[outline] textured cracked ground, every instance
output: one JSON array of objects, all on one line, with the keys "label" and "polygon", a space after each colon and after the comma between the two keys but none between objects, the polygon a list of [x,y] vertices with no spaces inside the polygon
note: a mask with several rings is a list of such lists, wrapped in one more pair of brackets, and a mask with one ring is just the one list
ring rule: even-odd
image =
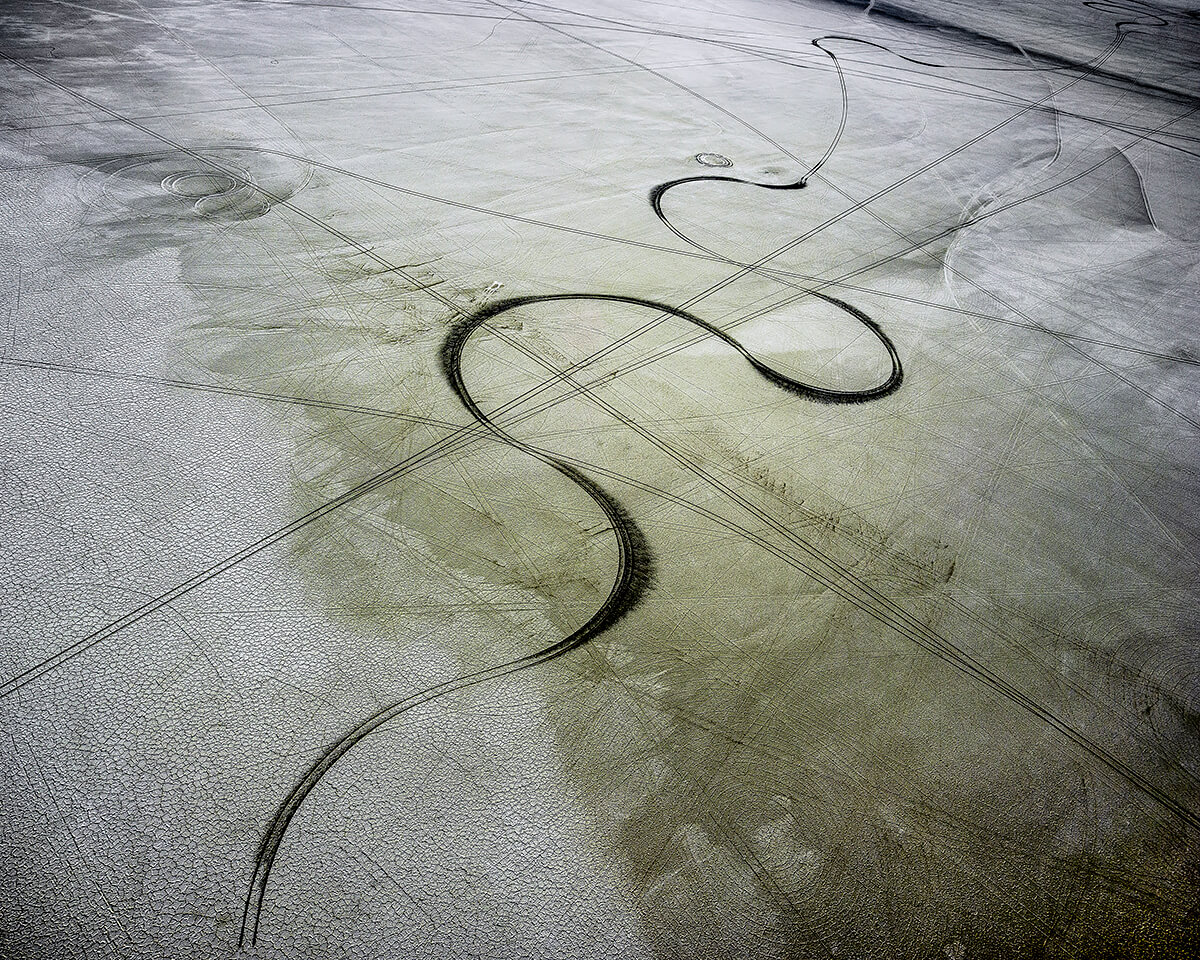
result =
[{"label": "textured cracked ground", "polygon": [[92,0],[10,0],[0,8],[0,306],[4,419],[0,647],[0,955],[5,957],[520,958],[1185,958],[1200,950],[1200,339],[1200,12],[1182,0],[827,2],[823,0]]}]

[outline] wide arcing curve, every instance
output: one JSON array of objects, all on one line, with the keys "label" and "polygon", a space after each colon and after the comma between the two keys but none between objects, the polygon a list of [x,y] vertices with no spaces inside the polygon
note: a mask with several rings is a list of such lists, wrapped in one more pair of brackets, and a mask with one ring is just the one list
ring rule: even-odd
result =
[{"label": "wide arcing curve", "polygon": [[287,829],[306,798],[343,755],[384,724],[419,705],[463,689],[558,658],[604,633],[636,606],[653,583],[653,558],[643,533],[617,499],[575,467],[510,435],[483,411],[467,389],[462,370],[463,351],[473,335],[499,314],[531,304],[573,300],[595,300],[649,308],[688,322],[733,347],[759,375],[784,390],[824,403],[856,403],[888,395],[899,387],[903,377],[899,356],[887,335],[863,313],[839,300],[819,295],[858,318],[887,348],[892,364],[891,374],[881,384],[861,390],[830,390],[788,377],[753,355],[731,334],[684,310],[646,299],[608,294],[559,294],[510,298],[489,305],[455,323],[442,345],[441,359],[444,372],[454,392],[467,411],[499,439],[554,469],[583,490],[601,509],[612,528],[618,551],[616,578],[603,604],[584,624],[559,641],[528,655],[430,686],[384,708],[359,722],[319,757],[276,810],[259,847],[244,910],[240,939],[243,944],[256,940],[269,877]]},{"label": "wide arcing curve", "polygon": [[[472,416],[502,441],[544,463],[579,486],[600,507],[611,524],[618,547],[618,571],[606,600],[585,624],[557,642],[524,657],[467,674],[426,688],[365,718],[322,754],[279,806],[258,849],[241,927],[241,943],[256,939],[269,876],[288,826],[308,795],[344,754],[388,721],[430,700],[555,659],[599,636],[636,606],[653,581],[652,557],[642,532],[617,500],[577,468],[510,435],[478,406],[466,387],[462,371],[462,352],[473,334],[498,315],[525,305],[563,300],[598,300],[649,308],[686,321],[734,348],[761,377],[787,391],[820,403],[859,403],[887,396],[899,388],[903,379],[903,367],[893,343],[880,327],[863,312],[841,300],[815,290],[804,291],[848,313],[868,328],[887,350],[892,365],[888,378],[871,388],[842,390],[821,387],[789,377],[757,358],[730,333],[684,310],[646,299],[612,294],[561,294],[510,298],[496,302],[455,322],[442,347],[442,368],[460,401]],[[845,126],[847,111],[845,80],[836,56],[820,44],[820,40],[853,39],[831,36],[813,42],[832,59],[842,89],[842,106],[838,131],[825,155],[797,182],[782,184],[758,183],[728,176],[693,176],[666,182],[651,189],[649,200],[654,213],[669,230],[690,245],[733,265],[736,261],[712,252],[674,227],[661,208],[664,195],[675,186],[706,181],[733,182],[776,190],[802,189],[836,149]],[[1098,62],[1108,59],[1123,37],[1120,33]],[[737,264],[747,271],[756,273],[758,264]],[[994,131],[990,130],[964,145],[961,150]],[[549,382],[566,378],[566,373],[556,373]]]}]

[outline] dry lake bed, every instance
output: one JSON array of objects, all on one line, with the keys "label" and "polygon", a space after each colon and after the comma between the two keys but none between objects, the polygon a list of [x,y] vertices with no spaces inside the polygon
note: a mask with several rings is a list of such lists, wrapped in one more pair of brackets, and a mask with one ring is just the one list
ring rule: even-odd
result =
[{"label": "dry lake bed", "polygon": [[1200,7],[1184,0],[903,0],[899,3],[803,0],[9,0],[0,6],[0,956],[7,958],[546,958],[937,960],[1196,957],[1200,930]]}]

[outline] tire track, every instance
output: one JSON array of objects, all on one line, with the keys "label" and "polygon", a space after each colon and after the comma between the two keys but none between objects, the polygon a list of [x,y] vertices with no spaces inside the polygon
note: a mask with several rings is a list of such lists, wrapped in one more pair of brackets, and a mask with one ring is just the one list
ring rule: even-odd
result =
[{"label": "tire track", "polygon": [[582,489],[602,511],[613,531],[617,549],[617,570],[608,597],[589,620],[564,638],[534,653],[433,685],[393,703],[359,722],[315,761],[277,809],[258,848],[242,920],[241,943],[256,943],[269,878],[288,827],[309,794],[342,756],[385,723],[432,700],[557,659],[607,631],[637,605],[653,581],[653,556],[640,529],[618,501],[570,461],[520,440],[480,406],[466,386],[462,366],[464,350],[475,333],[485,329],[548,368],[553,376],[594,400],[591,390],[546,364],[488,322],[504,313],[528,305],[575,300],[592,300],[645,307],[696,326],[734,348],[760,377],[786,391],[825,403],[852,403],[892,394],[902,382],[902,368],[894,347],[880,328],[853,308],[847,308],[873,331],[888,348],[893,368],[885,382],[862,391],[830,391],[786,376],[759,359],[727,332],[681,309],[647,299],[615,295],[559,294],[509,298],[483,308],[457,322],[444,341],[441,357],[443,371],[458,399],[479,425],[497,439],[556,471]]}]

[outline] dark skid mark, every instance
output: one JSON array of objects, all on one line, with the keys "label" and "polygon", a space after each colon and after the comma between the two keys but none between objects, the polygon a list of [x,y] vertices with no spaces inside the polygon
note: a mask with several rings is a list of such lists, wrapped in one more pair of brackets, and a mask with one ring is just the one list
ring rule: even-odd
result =
[{"label": "dark skid mark", "polygon": [[[442,343],[442,370],[458,398],[473,418],[501,441],[544,463],[577,485],[601,508],[612,528],[618,549],[617,574],[606,600],[585,624],[554,644],[521,658],[478,670],[427,688],[389,706],[364,719],[321,755],[278,808],[258,849],[243,916],[240,943],[256,943],[269,876],[287,828],[308,795],[344,754],[387,722],[414,707],[468,687],[515,673],[560,657],[599,636],[634,609],[653,583],[653,562],[643,534],[620,502],[577,468],[512,436],[484,412],[467,390],[462,371],[462,354],[472,335],[495,317],[522,306],[568,300],[594,300],[648,308],[693,324],[735,349],[760,376],[786,391],[822,403],[859,403],[888,396],[901,386],[904,370],[894,345],[882,328],[862,311],[833,297],[812,289],[804,291],[854,316],[885,346],[892,364],[888,378],[871,388],[843,390],[824,388],[789,377],[757,358],[731,334],[685,310],[645,298],[612,294],[573,293],[506,298],[460,317]],[[779,185],[720,175],[688,176],[660,184],[651,189],[648,200],[655,215],[669,230],[688,244],[748,272],[758,272],[759,264],[740,264],[703,247],[672,224],[662,209],[662,199],[671,189],[698,182],[732,183],[780,191],[799,190],[826,164],[838,146],[847,121],[848,103],[845,79],[836,55],[821,42],[855,39],[833,35],[816,38],[812,44],[831,58],[842,91],[839,126],[823,156],[797,181]],[[1114,761],[1072,730],[1074,741],[1112,765]],[[1007,691],[1011,698],[1039,716],[1044,713],[1016,691]],[[570,370],[556,372],[535,355],[529,355],[553,373],[548,385],[569,378]],[[1121,42],[1120,34],[1099,61],[1107,59]],[[620,340],[587,360],[612,351],[627,341]],[[529,354],[527,349],[504,337],[510,345]],[[1153,794],[1150,784],[1141,785]]]},{"label": "dark skid mark", "polygon": [[551,661],[578,648],[607,631],[637,606],[654,582],[654,560],[641,529],[617,499],[579,469],[510,435],[483,411],[467,389],[462,370],[463,351],[473,335],[498,315],[531,304],[578,300],[609,302],[647,308],[689,322],[733,347],[759,375],[788,392],[826,403],[855,403],[888,395],[900,387],[903,376],[900,360],[888,336],[862,312],[833,298],[817,295],[854,315],[884,343],[892,360],[892,373],[883,383],[863,390],[828,390],[786,376],[757,358],[729,333],[680,308],[643,298],[619,295],[578,293],[515,297],[494,302],[454,323],[443,343],[441,357],[443,371],[454,392],[468,412],[500,440],[550,467],[582,489],[604,513],[613,531],[618,550],[617,572],[606,600],[585,624],[555,643],[524,657],[482,669],[421,690],[376,712],[360,722],[320,756],[278,808],[259,847],[244,911],[240,938],[241,944],[256,942],[270,873],[289,824],[309,794],[343,755],[384,724],[419,705],[463,689]]}]

